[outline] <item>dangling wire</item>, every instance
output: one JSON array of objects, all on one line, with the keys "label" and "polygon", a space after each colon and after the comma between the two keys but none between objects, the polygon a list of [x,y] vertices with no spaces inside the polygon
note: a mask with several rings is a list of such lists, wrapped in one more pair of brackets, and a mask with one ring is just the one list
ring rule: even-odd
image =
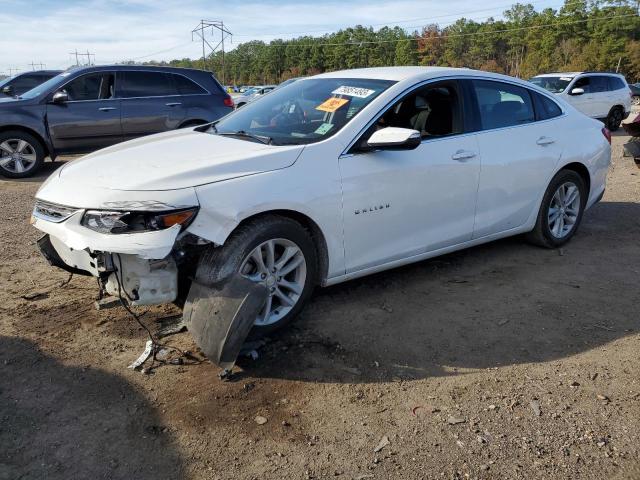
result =
[{"label": "dangling wire", "polygon": [[152,345],[152,361],[151,366],[147,368],[147,371],[152,371],[155,367],[155,363],[164,364],[168,363],[155,357],[159,350],[164,349],[172,350],[179,353],[181,357],[191,360],[191,362],[182,364],[191,365],[201,364],[204,361],[194,356],[189,353],[182,350],[177,347],[158,341],[147,326],[141,321],[139,317],[129,306],[122,294],[123,289],[125,294],[130,301],[133,301],[126,290],[122,285],[122,280],[119,276],[118,273],[122,274],[122,262],[119,254],[111,254],[117,256],[119,265],[119,269],[114,262],[114,273],[118,289],[118,295],[120,303],[125,309],[147,333]]}]

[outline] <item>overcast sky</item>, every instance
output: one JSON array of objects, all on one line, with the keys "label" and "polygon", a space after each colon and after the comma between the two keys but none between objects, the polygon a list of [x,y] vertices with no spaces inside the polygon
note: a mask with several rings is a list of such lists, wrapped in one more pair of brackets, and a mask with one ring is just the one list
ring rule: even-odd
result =
[{"label": "overcast sky", "polygon": [[[411,30],[430,23],[448,24],[463,16],[481,21],[491,16],[499,19],[503,11],[513,3],[507,0],[409,0],[381,1],[377,0],[329,1],[306,0],[296,2],[284,0],[222,2],[207,0],[0,0],[0,74],[8,74],[10,69],[31,70],[30,62],[45,63],[47,68],[65,68],[76,63],[70,51],[92,52],[98,65],[126,60],[146,61],[201,56],[201,44],[191,40],[191,31],[201,19],[222,20],[234,34],[233,44],[227,43],[227,50],[239,43],[254,39],[268,41],[274,38],[289,38],[306,34],[319,35],[357,24],[368,26],[397,25]],[[558,8],[563,0],[534,0],[530,2],[538,9],[549,6]]]}]

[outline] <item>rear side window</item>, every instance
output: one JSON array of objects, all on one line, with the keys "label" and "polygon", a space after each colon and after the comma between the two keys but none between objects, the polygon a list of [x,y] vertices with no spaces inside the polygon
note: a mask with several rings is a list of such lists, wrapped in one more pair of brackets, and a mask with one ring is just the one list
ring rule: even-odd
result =
[{"label": "rear side window", "polygon": [[153,97],[179,95],[179,92],[173,80],[172,75],[161,72],[129,71],[122,72],[122,86],[120,95],[124,98],[149,97]]},{"label": "rear side window", "polygon": [[595,76],[591,78],[591,93],[601,93],[609,91],[609,84],[606,76]]},{"label": "rear side window", "polygon": [[531,97],[528,90],[522,87],[501,82],[484,80],[473,80],[472,82],[480,112],[481,128],[485,130],[520,125],[535,121],[535,117]]},{"label": "rear side window", "polygon": [[175,74],[171,74],[180,94],[184,95],[203,94],[208,93],[204,89],[197,84],[191,80],[184,76]]},{"label": "rear side window", "polygon": [[547,97],[536,92],[530,92],[534,100],[537,120],[545,120],[556,117],[560,116],[562,112],[561,108],[552,100]]},{"label": "rear side window", "polygon": [[618,77],[610,76],[608,78],[607,76],[609,86],[609,90],[613,91],[625,88],[625,85],[622,79]]}]

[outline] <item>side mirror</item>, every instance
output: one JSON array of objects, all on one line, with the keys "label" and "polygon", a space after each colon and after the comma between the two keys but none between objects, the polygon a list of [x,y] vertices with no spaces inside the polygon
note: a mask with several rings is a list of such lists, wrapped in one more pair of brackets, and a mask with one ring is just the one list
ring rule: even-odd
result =
[{"label": "side mirror", "polygon": [[585,90],[582,88],[574,88],[570,91],[570,95],[581,95],[585,93]]},{"label": "side mirror", "polygon": [[52,102],[55,104],[59,104],[66,103],[69,99],[68,94],[63,91],[59,91],[54,94],[52,98]]},{"label": "side mirror", "polygon": [[13,93],[13,87],[11,86],[7,86],[2,89],[2,93],[6,94],[7,95],[12,95]]},{"label": "side mirror", "polygon": [[375,131],[367,141],[367,146],[373,149],[392,150],[411,150],[417,148],[421,142],[421,135],[419,131],[410,129],[394,127],[388,127]]}]

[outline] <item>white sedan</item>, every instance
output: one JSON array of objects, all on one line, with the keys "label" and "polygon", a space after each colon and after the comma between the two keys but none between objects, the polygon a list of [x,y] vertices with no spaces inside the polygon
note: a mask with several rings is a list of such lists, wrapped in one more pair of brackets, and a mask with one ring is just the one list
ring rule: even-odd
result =
[{"label": "white sedan", "polygon": [[209,125],[163,133],[114,146],[69,163],[54,173],[39,190],[33,214],[33,225],[46,234],[39,243],[49,262],[68,270],[99,277],[106,293],[124,294],[135,306],[177,301],[187,293],[192,277],[209,286],[237,272],[268,287],[269,296],[254,324],[257,335],[280,327],[296,316],[316,285],[329,285],[513,235],[524,234],[535,244],[553,248],[563,245],[575,234],[585,211],[602,198],[611,154],[609,132],[598,122],[583,115],[562,100],[528,82],[506,76],[466,69],[415,67],[392,67],[333,72],[301,79]]}]

